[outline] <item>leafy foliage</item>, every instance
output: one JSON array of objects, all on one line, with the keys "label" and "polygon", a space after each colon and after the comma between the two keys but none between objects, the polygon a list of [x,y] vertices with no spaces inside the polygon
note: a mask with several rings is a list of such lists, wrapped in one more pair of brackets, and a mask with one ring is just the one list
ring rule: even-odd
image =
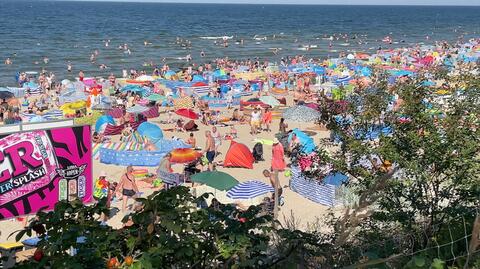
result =
[{"label": "leafy foliage", "polygon": [[[407,264],[417,264],[409,253],[419,252],[426,263],[432,262],[432,268],[440,267],[439,260],[458,262],[454,256],[463,256],[467,251],[467,246],[480,196],[480,127],[480,80],[466,71],[461,77],[447,76],[440,71],[431,70],[429,74],[421,74],[412,78],[401,78],[395,85],[387,85],[387,75],[379,71],[368,89],[359,90],[346,97],[347,108],[340,110],[331,109],[331,104],[327,101],[322,102],[322,123],[332,131],[332,138],[339,143],[333,146],[331,140],[322,141],[322,148],[338,146],[329,160],[333,168],[350,176],[349,188],[355,190],[359,204],[345,210],[344,214],[331,220],[334,230],[331,241],[333,246],[330,264],[346,265],[351,264],[366,264],[370,261],[377,261],[373,267],[382,266],[397,268]],[[426,86],[422,83],[428,77],[441,78],[445,81],[443,91],[449,95],[439,94],[437,89]],[[395,95],[399,99],[395,106],[392,100]]]},{"label": "leafy foliage", "polygon": [[[304,232],[273,228],[271,216],[260,214],[260,208],[252,207],[242,212],[229,205],[222,205],[218,208],[199,209],[196,204],[206,197],[193,198],[186,187],[178,187],[165,191],[157,192],[146,198],[136,200],[140,207],[137,211],[125,217],[124,222],[133,224],[117,230],[101,224],[97,219],[100,213],[107,213],[103,202],[86,208],[77,201],[72,203],[62,202],[58,203],[54,211],[46,213],[39,213],[37,222],[18,234],[18,239],[25,233],[31,234],[34,225],[44,227],[46,231],[39,246],[44,252],[44,258],[39,262],[30,260],[17,268],[35,268],[48,266],[52,268],[117,268],[117,264],[122,268],[237,268],[270,268],[276,266],[280,267],[293,261],[304,261],[305,257],[314,253],[316,241],[314,237]],[[76,254],[71,256],[72,248]],[[83,241],[78,239],[84,237]]]}]

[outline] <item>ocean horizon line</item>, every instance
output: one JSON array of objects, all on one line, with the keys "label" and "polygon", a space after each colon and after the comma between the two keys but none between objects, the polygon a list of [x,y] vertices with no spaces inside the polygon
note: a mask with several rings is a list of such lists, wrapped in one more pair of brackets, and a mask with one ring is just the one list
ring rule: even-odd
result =
[{"label": "ocean horizon line", "polygon": [[360,4],[338,3],[333,4],[323,3],[316,4],[312,3],[256,3],[234,2],[224,2],[206,1],[202,2],[184,1],[175,2],[173,1],[160,1],[138,0],[40,0],[36,1],[28,0],[5,0],[5,2],[72,2],[95,3],[135,3],[158,4],[184,4],[207,5],[238,5],[261,6],[341,6],[364,7],[461,7],[480,7],[480,3],[478,4],[467,5],[463,4],[462,5],[446,4],[397,4],[399,3],[391,4]]}]

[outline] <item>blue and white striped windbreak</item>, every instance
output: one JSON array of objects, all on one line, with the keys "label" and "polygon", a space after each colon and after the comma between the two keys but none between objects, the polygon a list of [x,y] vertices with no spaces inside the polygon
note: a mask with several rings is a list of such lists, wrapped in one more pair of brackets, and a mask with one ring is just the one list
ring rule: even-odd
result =
[{"label": "blue and white striped windbreak", "polygon": [[274,188],[268,184],[254,180],[250,180],[252,181],[247,181],[239,184],[235,186],[226,193],[226,197],[233,199],[251,199],[258,196],[269,193],[270,192],[274,192]]},{"label": "blue and white striped windbreak", "polygon": [[60,110],[51,110],[47,112],[42,116],[47,120],[54,120],[63,118],[63,112]]}]

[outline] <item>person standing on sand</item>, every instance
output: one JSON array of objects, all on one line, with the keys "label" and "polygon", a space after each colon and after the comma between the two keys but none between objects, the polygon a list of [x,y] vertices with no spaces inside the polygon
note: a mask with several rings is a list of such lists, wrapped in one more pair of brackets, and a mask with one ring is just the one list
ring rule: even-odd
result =
[{"label": "person standing on sand", "polygon": [[277,138],[273,138],[272,155],[272,160],[271,167],[274,172],[275,172],[276,176],[278,176],[278,172],[281,171],[285,170],[286,166],[285,160],[284,157],[284,149],[282,145]]},{"label": "person standing on sand", "polygon": [[274,219],[277,219],[279,208],[279,199],[283,193],[283,189],[281,188],[280,183],[278,177],[268,170],[264,170],[263,173],[264,176],[269,179],[270,183],[274,189]]},{"label": "person standing on sand", "polygon": [[288,125],[285,123],[285,119],[283,118],[280,119],[279,128],[279,132],[282,134],[288,133],[287,132]]},{"label": "person standing on sand", "polygon": [[135,179],[133,173],[133,168],[132,166],[128,166],[126,172],[121,178],[120,185],[119,183],[118,190],[122,190],[122,211],[125,212],[126,210],[126,206],[129,199],[129,198],[133,198],[136,197],[136,196],[139,191],[137,186],[135,182]]},{"label": "person standing on sand", "polygon": [[194,136],[194,133],[190,133],[188,140],[185,142],[193,147],[191,148],[194,148],[195,150],[196,146],[196,140]]},{"label": "person standing on sand", "polygon": [[221,144],[221,135],[219,131],[218,131],[216,126],[213,126],[212,129],[211,135],[214,141],[215,149],[216,156],[218,153],[218,149]]},{"label": "person standing on sand", "polygon": [[265,111],[262,118],[262,123],[264,124],[265,128],[266,131],[269,132],[271,131],[270,126],[272,122],[272,114],[271,110],[267,107],[266,109],[265,107]]},{"label": "person standing on sand", "polygon": [[261,120],[260,122],[261,117],[261,113],[258,108],[256,108],[252,111],[251,116],[251,133],[252,135],[256,135],[258,132],[259,127],[260,129]]},{"label": "person standing on sand", "polygon": [[208,167],[209,171],[213,171],[213,163],[215,156],[216,152],[215,151],[215,143],[210,131],[206,131],[205,133],[206,141],[206,145],[204,151],[206,157],[208,161]]}]

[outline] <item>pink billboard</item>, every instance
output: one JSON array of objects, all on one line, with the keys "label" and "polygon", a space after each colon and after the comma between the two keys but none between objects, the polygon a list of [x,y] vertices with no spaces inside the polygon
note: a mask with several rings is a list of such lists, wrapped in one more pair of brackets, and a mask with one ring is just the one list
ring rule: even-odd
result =
[{"label": "pink billboard", "polygon": [[51,210],[59,200],[70,200],[79,199],[86,203],[91,201],[93,192],[91,142],[90,126],[80,126],[76,127],[69,127],[47,130],[38,130],[4,135],[0,135],[0,219],[36,213],[41,209]]}]

